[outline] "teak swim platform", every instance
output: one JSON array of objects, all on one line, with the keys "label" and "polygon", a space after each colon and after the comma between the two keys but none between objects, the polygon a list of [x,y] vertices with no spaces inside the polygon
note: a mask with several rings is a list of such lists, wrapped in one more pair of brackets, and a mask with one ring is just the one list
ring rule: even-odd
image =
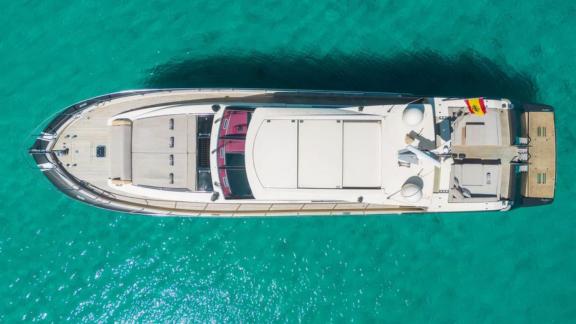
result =
[{"label": "teak swim platform", "polygon": [[503,98],[462,98],[428,97],[391,93],[293,90],[183,89],[152,89],[120,92],[90,99],[69,107],[55,117],[35,140],[30,153],[43,174],[58,188],[72,198],[106,209],[150,215],[214,216],[349,215],[504,210],[515,207],[547,204],[554,200],[556,158],[554,110],[548,105],[515,103]]}]

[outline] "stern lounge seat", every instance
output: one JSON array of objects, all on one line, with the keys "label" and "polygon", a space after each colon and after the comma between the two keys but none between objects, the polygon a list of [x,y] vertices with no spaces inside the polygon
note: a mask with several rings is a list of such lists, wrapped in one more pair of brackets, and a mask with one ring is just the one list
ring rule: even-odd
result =
[{"label": "stern lounge seat", "polygon": [[463,116],[457,119],[454,124],[454,131],[452,135],[452,140],[455,145],[475,146],[494,145],[501,145],[502,143],[499,117],[498,113],[490,112],[483,116],[469,115]]},{"label": "stern lounge seat", "polygon": [[132,181],[134,185],[180,190],[196,190],[196,115],[178,114],[137,119],[133,123],[132,148]]},{"label": "stern lounge seat", "polygon": [[453,164],[451,172],[450,193],[449,202],[485,202],[498,201],[500,195],[501,165],[487,162],[485,163],[477,163]]}]

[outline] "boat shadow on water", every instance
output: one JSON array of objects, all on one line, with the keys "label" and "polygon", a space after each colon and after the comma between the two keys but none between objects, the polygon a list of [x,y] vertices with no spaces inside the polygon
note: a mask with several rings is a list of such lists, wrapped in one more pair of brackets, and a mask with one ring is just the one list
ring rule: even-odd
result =
[{"label": "boat shadow on water", "polygon": [[278,54],[228,55],[204,58],[179,59],[157,66],[150,71],[150,76],[145,82],[147,87],[156,88],[207,88],[211,87],[297,89],[374,91],[409,93],[427,96],[465,96],[502,97],[527,102],[535,102],[539,91],[530,75],[515,70],[472,52],[467,52],[451,57],[446,57],[427,51],[387,57],[360,55],[355,56],[333,55],[318,57],[311,55],[288,55]]}]

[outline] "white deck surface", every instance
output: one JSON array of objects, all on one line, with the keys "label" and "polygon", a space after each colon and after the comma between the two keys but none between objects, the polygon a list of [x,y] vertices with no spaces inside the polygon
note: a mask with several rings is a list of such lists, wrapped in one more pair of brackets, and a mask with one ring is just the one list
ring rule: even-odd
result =
[{"label": "white deck surface", "polygon": [[332,119],[330,120],[300,120],[298,126],[298,188],[317,188],[336,189],[342,187],[342,121]]},{"label": "white deck surface", "polygon": [[343,187],[381,187],[382,183],[381,170],[382,150],[381,127],[382,123],[379,121],[371,121],[367,122],[344,122],[343,127]]},{"label": "white deck surface", "polygon": [[[303,114],[298,109],[270,108],[258,108],[254,113],[247,137],[246,161],[248,179],[254,195],[258,199],[271,200],[310,199],[315,200],[332,199],[355,202],[359,198],[372,203],[424,206],[429,205],[433,191],[435,167],[425,160],[407,167],[398,165],[398,152],[407,146],[405,139],[407,134],[417,134],[417,138],[412,145],[433,145],[435,138],[433,108],[429,105],[423,105],[424,117],[419,125],[408,126],[401,120],[405,106],[367,106],[360,112],[349,109],[317,109]],[[412,203],[403,198],[399,191],[408,180],[417,178],[423,183],[423,197],[420,201]],[[297,141],[297,157],[292,156]],[[297,160],[297,165],[289,166]],[[294,187],[294,177],[298,179]]]},{"label": "white deck surface", "polygon": [[[295,166],[297,162],[297,152],[298,148],[297,143],[297,124],[290,120],[273,120],[261,124],[259,130],[260,136],[255,139],[254,147],[259,148],[254,150],[254,159],[255,167],[258,171],[258,179],[262,186],[268,188],[297,188],[297,170]],[[278,133],[283,134],[283,136],[277,136]]]}]

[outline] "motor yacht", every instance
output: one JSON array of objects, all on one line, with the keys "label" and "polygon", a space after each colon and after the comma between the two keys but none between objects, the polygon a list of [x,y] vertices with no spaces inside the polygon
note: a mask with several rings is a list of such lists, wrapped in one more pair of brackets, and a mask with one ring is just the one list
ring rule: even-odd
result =
[{"label": "motor yacht", "polygon": [[554,109],[548,105],[520,103],[501,98],[423,97],[409,94],[330,91],[218,89],[151,89],[119,92],[90,99],[68,107],[47,124],[29,151],[40,170],[59,189],[70,197],[95,206],[130,213],[164,216],[207,216],[356,215],[509,210],[514,207],[549,204],[554,198],[556,170]]}]

